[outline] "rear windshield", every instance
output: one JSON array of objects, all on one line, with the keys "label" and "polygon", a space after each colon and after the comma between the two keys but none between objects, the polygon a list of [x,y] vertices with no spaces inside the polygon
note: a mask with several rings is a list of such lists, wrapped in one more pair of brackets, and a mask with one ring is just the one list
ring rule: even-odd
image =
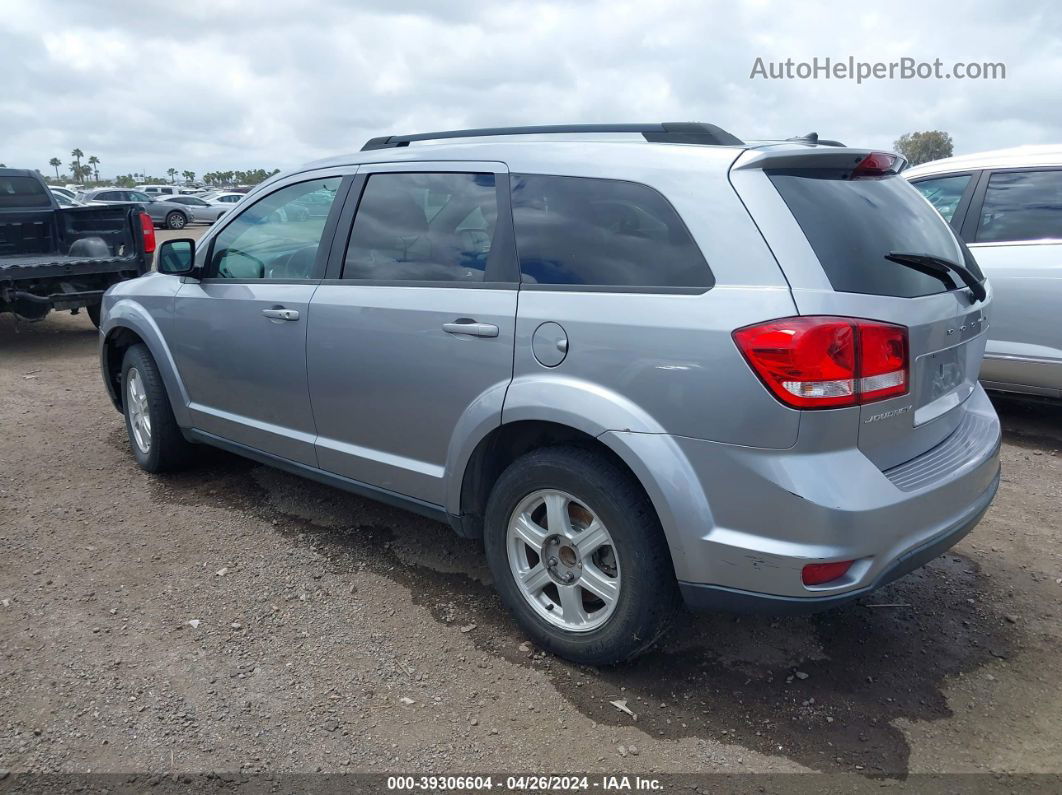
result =
[{"label": "rear windshield", "polygon": [[41,183],[34,178],[23,176],[0,176],[0,207],[50,207],[51,203],[49,194]]},{"label": "rear windshield", "polygon": [[803,230],[835,291],[905,297],[915,297],[944,292],[962,285],[958,278],[951,289],[939,279],[885,259],[890,252],[929,255],[970,266],[970,262],[950,229],[940,216],[905,179],[897,175],[875,178],[845,179],[841,173],[800,170],[768,172],[769,177]]}]

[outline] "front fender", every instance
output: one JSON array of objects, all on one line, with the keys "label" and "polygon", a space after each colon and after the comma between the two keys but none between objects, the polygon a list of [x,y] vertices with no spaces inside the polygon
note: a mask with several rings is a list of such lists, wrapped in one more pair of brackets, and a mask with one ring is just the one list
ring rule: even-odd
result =
[{"label": "front fender", "polygon": [[175,361],[156,320],[148,310],[137,301],[121,296],[113,296],[113,302],[108,307],[100,331],[100,362],[104,380],[111,398],[117,406],[118,402],[108,375],[108,346],[120,329],[125,329],[137,335],[148,348],[160,372],[177,424],[182,427],[189,427],[191,423],[188,408],[190,400],[184,385],[179,376]]}]

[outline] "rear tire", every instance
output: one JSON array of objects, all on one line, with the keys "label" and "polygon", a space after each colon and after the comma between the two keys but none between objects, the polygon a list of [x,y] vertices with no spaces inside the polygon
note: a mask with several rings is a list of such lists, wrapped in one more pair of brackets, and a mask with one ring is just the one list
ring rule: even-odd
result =
[{"label": "rear tire", "polygon": [[177,424],[160,373],[146,345],[137,344],[128,348],[123,359],[121,384],[123,412],[130,444],[137,462],[143,470],[153,473],[176,470],[186,465],[191,457],[193,446],[184,437]]},{"label": "rear tire", "polygon": [[180,212],[174,211],[166,215],[165,223],[166,227],[171,230],[179,230],[184,228],[187,224],[188,220],[186,216]]},{"label": "rear tire", "polygon": [[541,647],[579,664],[604,665],[626,661],[645,651],[664,634],[680,603],[671,556],[657,517],[639,482],[603,454],[570,445],[535,450],[516,460],[501,474],[490,495],[486,511],[484,540],[486,555],[499,594],[525,632]]}]

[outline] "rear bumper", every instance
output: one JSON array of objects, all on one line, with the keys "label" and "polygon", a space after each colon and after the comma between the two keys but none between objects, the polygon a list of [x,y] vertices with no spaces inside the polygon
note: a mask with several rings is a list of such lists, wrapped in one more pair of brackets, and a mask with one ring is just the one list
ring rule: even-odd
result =
[{"label": "rear bumper", "polygon": [[999,484],[998,473],[972,516],[961,521],[948,530],[905,552],[888,564],[872,583],[863,587],[837,594],[801,597],[765,594],[720,586],[679,581],[680,590],[687,607],[696,610],[718,610],[747,613],[763,613],[777,615],[803,614],[816,612],[848,604],[922,566],[947,551],[969,533],[980,521],[994,497]]},{"label": "rear bumper", "polygon": [[[695,607],[747,608],[755,603],[768,610],[819,609],[854,599],[918,566],[955,543],[975,525],[993,499],[999,480],[1000,425],[984,390],[977,386],[962,408],[964,414],[954,432],[922,456],[885,472],[848,441],[855,436],[860,418],[834,415],[817,426],[802,427],[798,446],[784,450],[753,448],[658,434],[609,433],[607,441],[632,465],[656,508],[670,548],[676,576],[689,603]],[[806,564],[855,561],[846,574],[830,583],[805,587],[800,576]]]}]

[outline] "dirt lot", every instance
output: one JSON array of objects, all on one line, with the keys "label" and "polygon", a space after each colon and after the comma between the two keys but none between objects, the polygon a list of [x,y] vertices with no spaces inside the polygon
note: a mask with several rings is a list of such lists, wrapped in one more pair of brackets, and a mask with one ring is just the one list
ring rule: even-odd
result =
[{"label": "dirt lot", "polygon": [[[43,771],[550,771],[850,771],[897,776],[916,771],[1062,772],[1062,454],[1062,409],[1002,401],[1004,483],[984,523],[950,554],[855,606],[815,617],[778,619],[709,615],[684,618],[663,646],[633,665],[611,670],[585,669],[536,653],[513,627],[489,586],[481,549],[440,525],[221,453],[205,451],[196,469],[160,478],[140,472],[129,453],[122,421],[105,397],[96,365],[97,336],[87,317],[63,314],[33,325],[0,319],[0,769]],[[636,718],[609,703],[623,699]]]}]

